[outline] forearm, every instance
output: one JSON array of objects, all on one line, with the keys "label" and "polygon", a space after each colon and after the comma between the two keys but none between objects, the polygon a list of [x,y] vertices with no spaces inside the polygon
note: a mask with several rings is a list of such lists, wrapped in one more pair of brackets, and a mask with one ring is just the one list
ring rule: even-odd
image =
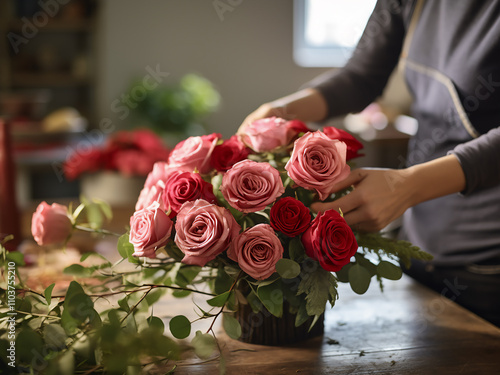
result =
[{"label": "forearm", "polygon": [[273,108],[280,109],[283,115],[281,117],[289,119],[297,119],[306,122],[314,122],[324,120],[327,114],[327,105],[323,96],[316,90],[311,88],[307,88],[299,91],[266,104]]},{"label": "forearm", "polygon": [[410,167],[405,170],[401,171],[402,180],[409,194],[409,205],[410,207],[429,200],[450,194],[461,192],[465,189],[466,183],[465,175],[458,159],[453,155],[448,155],[437,159]]}]

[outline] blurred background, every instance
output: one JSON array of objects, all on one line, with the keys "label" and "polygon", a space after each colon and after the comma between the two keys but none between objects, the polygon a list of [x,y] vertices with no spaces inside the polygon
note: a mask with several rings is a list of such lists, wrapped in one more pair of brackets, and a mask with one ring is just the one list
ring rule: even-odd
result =
[{"label": "blurred background", "polygon": [[[310,79],[330,69],[342,66],[356,43],[374,5],[374,0],[329,1],[325,0],[192,0],[188,1],[152,0],[145,2],[130,0],[2,0],[0,7],[0,115],[10,132],[9,145],[3,145],[1,151],[12,159],[13,171],[2,169],[2,179],[13,179],[16,196],[14,200],[18,208],[27,212],[43,199],[51,202],[77,198],[81,193],[113,200],[112,205],[133,204],[145,178],[142,171],[128,169],[125,160],[132,160],[155,142],[150,134],[134,132],[138,129],[151,130],[165,148],[144,156],[144,165],[159,160],[180,140],[190,135],[218,132],[227,138],[233,134],[247,115],[261,104],[293,92]],[[364,157],[357,161],[358,166],[403,168],[408,137],[415,129],[415,121],[407,116],[411,101],[402,78],[395,73],[383,97],[362,113],[332,120],[331,124],[351,131],[365,144]],[[116,161],[116,151],[129,151],[128,159],[122,156]],[[131,190],[128,196],[121,197],[119,193]]]}]

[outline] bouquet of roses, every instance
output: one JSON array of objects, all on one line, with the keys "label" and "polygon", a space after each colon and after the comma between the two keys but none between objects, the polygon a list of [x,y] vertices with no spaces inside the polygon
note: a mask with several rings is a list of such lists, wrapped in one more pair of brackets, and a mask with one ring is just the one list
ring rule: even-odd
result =
[{"label": "bouquet of roses", "polygon": [[[218,134],[187,138],[173,149],[167,162],[155,164],[138,199],[135,212],[130,221],[129,239],[134,248],[133,257],[156,258],[161,252],[179,262],[182,267],[195,266],[208,268],[215,302],[234,309],[231,296],[237,292],[239,303],[249,303],[253,310],[266,309],[277,317],[283,315],[283,305],[296,315],[295,325],[299,326],[311,318],[321,316],[328,301],[333,306],[337,298],[336,281],[349,282],[356,293],[366,292],[372,277],[394,279],[401,278],[401,269],[392,260],[409,262],[410,257],[426,257],[424,253],[407,242],[390,240],[376,234],[357,233],[350,228],[340,212],[332,209],[316,215],[309,207],[312,202],[336,199],[350,191],[332,192],[332,187],[350,173],[349,161],[357,156],[363,145],[347,132],[333,127],[326,127],[321,131],[311,131],[303,122],[272,117],[253,122],[240,134],[225,140]],[[270,300],[270,290],[282,297]]]}]

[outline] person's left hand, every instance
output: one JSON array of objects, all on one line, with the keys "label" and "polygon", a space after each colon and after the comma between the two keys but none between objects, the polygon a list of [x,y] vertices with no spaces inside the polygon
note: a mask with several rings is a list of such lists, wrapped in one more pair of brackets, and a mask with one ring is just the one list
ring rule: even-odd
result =
[{"label": "person's left hand", "polygon": [[374,232],[378,231],[403,214],[405,210],[411,206],[411,183],[408,183],[408,177],[407,170],[381,169],[359,169],[351,171],[348,177],[334,186],[332,192],[338,191],[353,185],[355,190],[333,202],[315,202],[311,207],[315,212],[333,209],[342,212],[347,223],[355,229],[364,232]]}]

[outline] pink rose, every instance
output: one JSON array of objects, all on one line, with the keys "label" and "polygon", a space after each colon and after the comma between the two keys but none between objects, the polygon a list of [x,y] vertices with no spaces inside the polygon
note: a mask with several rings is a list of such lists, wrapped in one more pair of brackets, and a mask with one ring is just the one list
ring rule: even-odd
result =
[{"label": "pink rose", "polygon": [[329,195],[334,184],[344,179],[349,175],[350,169],[346,162],[346,144],[340,141],[331,139],[326,135],[320,131],[308,133],[295,141],[293,151],[291,156],[285,167],[290,178],[298,185],[306,189],[312,190],[316,190],[321,200],[326,199]]},{"label": "pink rose", "polygon": [[137,211],[149,206],[154,202],[158,202],[160,204],[160,208],[166,210],[162,197],[164,193],[165,186],[164,182],[160,180],[157,184],[150,187],[144,187],[141,191],[134,209]]},{"label": "pink rose", "polygon": [[249,160],[244,160],[234,165],[223,177],[221,187],[221,191],[223,196],[230,205],[234,208],[245,213],[263,210],[266,206],[274,202],[278,197],[284,193],[284,187],[279,172],[268,163],[262,162],[260,163]]},{"label": "pink rose", "polygon": [[336,211],[331,209],[319,214],[312,222],[308,230],[303,234],[301,239],[308,256],[318,261],[323,269],[332,272],[336,272],[342,269],[342,267],[349,263],[352,256],[354,256],[358,248],[357,242],[353,232],[341,215]]},{"label": "pink rose", "polygon": [[210,203],[204,200],[200,199],[183,204],[177,216],[175,227],[176,231],[175,242],[179,248],[185,255],[181,262],[188,264],[203,266],[208,262],[212,260],[219,254],[224,251],[238,234],[241,229],[230,212],[226,209]]},{"label": "pink rose", "polygon": [[134,213],[130,220],[130,230],[129,241],[134,247],[134,251],[133,256],[142,257],[155,258],[157,249],[162,247],[166,244],[170,237],[171,231],[173,225],[171,220],[159,206],[158,202],[154,202],[153,204]]},{"label": "pink rose", "polygon": [[273,150],[278,147],[286,146],[291,143],[294,137],[300,133],[305,128],[297,127],[298,123],[289,121],[276,117],[270,117],[268,118],[260,119],[253,122],[244,129],[241,136],[244,143],[253,150],[257,152],[264,152]]},{"label": "pink rose", "polygon": [[213,151],[211,158],[211,164],[216,170],[221,172],[225,172],[229,169],[236,163],[247,158],[249,151],[237,135],[233,135],[229,140],[224,141],[222,145],[217,145]]},{"label": "pink rose", "polygon": [[46,202],[42,202],[38,206],[32,217],[32,224],[31,228],[32,234],[36,242],[40,245],[48,245],[62,243],[68,239],[72,231],[72,222],[68,215],[68,207],[55,203],[49,206]]},{"label": "pink rose", "polygon": [[336,139],[345,143],[347,147],[347,151],[346,160],[350,160],[357,157],[363,156],[363,154],[359,154],[358,151],[363,148],[363,144],[357,140],[353,135],[343,130],[330,126],[323,128],[323,132],[331,139]]},{"label": "pink rose", "polygon": [[271,276],[275,271],[275,266],[279,259],[283,257],[284,248],[270,225],[266,224],[258,224],[248,229],[242,233],[232,242],[227,254],[230,259],[237,262],[240,268],[250,276],[258,280],[263,280]]},{"label": "pink rose", "polygon": [[150,171],[148,175],[145,183],[145,187],[150,187],[157,184],[158,181],[162,181],[165,182],[172,173],[180,171],[179,169],[170,167],[167,162],[156,162],[153,166],[152,170]]},{"label": "pink rose", "polygon": [[183,141],[177,144],[171,153],[168,160],[170,166],[182,169],[191,172],[197,169],[201,174],[205,174],[211,171],[210,158],[219,138],[221,138],[220,134],[212,133],[214,134],[194,137],[190,137]]},{"label": "pink rose", "polygon": [[164,192],[162,197],[164,206],[166,210],[171,210],[170,218],[173,218],[185,202],[192,201],[198,199],[203,199],[213,204],[216,200],[213,190],[213,185],[203,180],[203,179],[199,173],[185,172],[177,172],[172,174],[166,182]]}]

